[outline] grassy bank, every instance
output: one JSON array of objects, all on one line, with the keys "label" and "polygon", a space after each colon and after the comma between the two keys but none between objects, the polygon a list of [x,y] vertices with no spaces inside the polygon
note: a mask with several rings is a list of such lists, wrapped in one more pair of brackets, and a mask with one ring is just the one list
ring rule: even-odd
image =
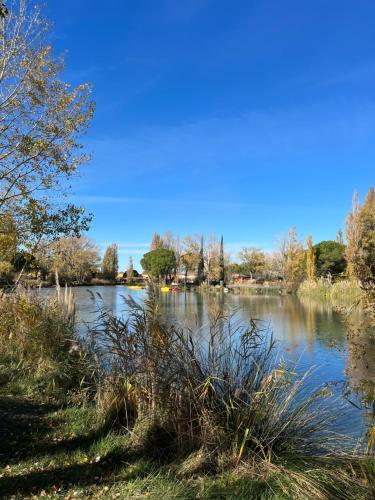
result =
[{"label": "grassy bank", "polygon": [[74,322],[74,308],[69,292],[44,302],[37,296],[19,293],[1,297],[0,362],[2,377],[0,385],[0,415],[2,423],[0,439],[0,496],[18,498],[41,496],[53,498],[179,498],[270,498],[326,499],[333,498],[364,499],[374,497],[374,460],[367,456],[353,455],[344,451],[343,443],[328,428],[329,415],[320,404],[325,395],[320,389],[309,395],[304,390],[305,377],[299,379],[284,366],[275,362],[272,338],[254,322],[245,328],[213,310],[211,314],[208,342],[201,344],[192,333],[162,323],[154,297],[142,308],[130,300],[128,320],[117,318],[104,310],[91,330],[92,340],[100,343],[100,351],[79,343]]},{"label": "grassy bank", "polygon": [[326,301],[335,307],[347,307],[359,302],[361,299],[363,293],[358,283],[348,280],[342,280],[333,283],[324,278],[320,278],[315,281],[306,281],[301,284],[298,290],[298,295],[318,301]]},{"label": "grassy bank", "polygon": [[[349,465],[327,459],[308,463],[291,463],[278,466],[268,462],[256,469],[240,466],[236,469],[216,474],[197,474],[187,477],[183,474],[183,463],[160,463],[134,449],[127,434],[101,427],[98,423],[94,406],[64,407],[42,404],[2,395],[0,399],[0,413],[2,418],[0,472],[0,498],[119,498],[212,499],[237,498],[241,499],[324,498],[368,498],[365,476],[375,472],[368,463],[362,462],[363,473],[358,466],[357,473],[347,468],[346,479],[341,486],[346,489],[343,497],[337,488],[335,475],[338,470],[341,478],[345,478],[345,469]],[[316,492],[307,493],[315,483]]]}]

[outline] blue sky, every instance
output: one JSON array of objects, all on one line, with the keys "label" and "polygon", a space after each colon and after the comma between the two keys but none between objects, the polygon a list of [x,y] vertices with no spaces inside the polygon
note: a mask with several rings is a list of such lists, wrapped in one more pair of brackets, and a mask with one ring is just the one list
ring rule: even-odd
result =
[{"label": "blue sky", "polygon": [[113,241],[119,242],[121,267],[125,267],[131,254],[137,264],[154,233],[170,230],[181,235],[213,232],[223,234],[228,248],[234,254],[243,245],[255,245],[272,250],[278,236],[295,224],[301,236],[313,235],[315,241],[334,238],[350,207],[353,190],[358,190],[363,197],[374,180],[375,124],[375,2],[368,0],[286,0],[238,1],[220,0],[106,0],[67,0],[60,2],[50,0],[45,10],[53,23],[52,37],[57,52],[67,51],[65,77],[73,83],[93,82],[97,113],[83,142],[94,157],[73,184],[74,202],[84,206],[96,216],[89,234],[103,247]]}]

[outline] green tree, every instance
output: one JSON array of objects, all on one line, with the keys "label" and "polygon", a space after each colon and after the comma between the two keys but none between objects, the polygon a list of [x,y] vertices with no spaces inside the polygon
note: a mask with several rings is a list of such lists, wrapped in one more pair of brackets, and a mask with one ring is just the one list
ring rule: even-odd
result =
[{"label": "green tree", "polygon": [[116,243],[112,243],[112,244],[108,246],[106,250],[102,261],[101,270],[102,274],[105,279],[111,280],[115,280],[118,273],[118,247]]},{"label": "green tree", "polygon": [[204,281],[205,279],[204,268],[204,244],[203,235],[201,238],[201,243],[199,255],[197,271],[197,281],[200,286]]},{"label": "green tree", "polygon": [[83,232],[88,230],[92,219],[92,214],[86,215],[84,209],[76,207],[70,203],[62,208],[55,208],[43,200],[42,203],[37,200],[31,200],[24,205],[15,218],[17,222],[17,231],[19,243],[23,247],[29,252],[34,255],[38,253],[38,248],[41,243],[44,249],[46,244],[64,236],[71,237],[80,237]]},{"label": "green tree", "polygon": [[317,276],[326,276],[329,272],[332,276],[336,276],[345,272],[346,268],[345,249],[345,245],[333,240],[326,241],[323,241],[313,246],[316,265]]},{"label": "green tree", "polygon": [[176,260],[174,252],[172,250],[163,248],[158,248],[149,252],[144,255],[141,261],[142,268],[154,278],[160,281],[167,281],[168,278],[175,269],[176,267]]},{"label": "green tree", "polygon": [[134,276],[133,260],[132,257],[129,257],[129,261],[127,270],[126,275],[127,280],[127,284],[132,284]]},{"label": "green tree", "polygon": [[11,262],[16,272],[20,272],[25,269],[27,271],[33,270],[37,270],[36,261],[36,260],[35,256],[31,254],[24,250],[19,250],[13,257]]}]

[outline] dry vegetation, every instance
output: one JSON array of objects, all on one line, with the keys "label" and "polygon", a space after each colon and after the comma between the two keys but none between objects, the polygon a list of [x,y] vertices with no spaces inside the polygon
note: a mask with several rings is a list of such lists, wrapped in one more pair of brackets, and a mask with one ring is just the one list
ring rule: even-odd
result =
[{"label": "dry vegetation", "polygon": [[[1,386],[0,410],[5,416],[5,434],[11,429],[11,443],[19,442],[18,457],[12,454],[8,440],[3,440],[3,469],[0,485],[7,494],[17,494],[20,498],[45,492],[52,497],[87,496],[127,497],[131,494],[159,495],[161,491],[170,492],[169,498],[247,498],[248,491],[256,498],[372,498],[374,460],[344,451],[343,442],[329,430],[330,415],[324,407],[325,392],[320,390],[308,396],[304,388],[305,377],[299,378],[275,359],[273,338],[255,322],[244,328],[232,319],[212,311],[207,339],[203,342],[198,336],[161,321],[156,298],[152,296],[143,307],[128,300],[129,314],[127,319],[117,318],[104,309],[90,330],[95,349],[78,341],[74,321],[74,309],[70,293],[66,291],[49,300],[23,292],[1,296],[0,354]],[[20,414],[23,425],[15,425]],[[58,406],[48,407],[46,401]]]}]

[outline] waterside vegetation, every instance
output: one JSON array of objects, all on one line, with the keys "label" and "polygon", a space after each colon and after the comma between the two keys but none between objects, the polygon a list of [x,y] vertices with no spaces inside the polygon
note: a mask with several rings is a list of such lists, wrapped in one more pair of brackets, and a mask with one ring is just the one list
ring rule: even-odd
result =
[{"label": "waterside vegetation", "polygon": [[[325,409],[324,402],[329,395],[322,387],[308,395],[305,385],[307,375],[299,377],[276,359],[272,336],[255,322],[242,326],[213,309],[210,315],[209,339],[203,344],[197,336],[174,325],[165,325],[159,315],[157,301],[152,295],[144,307],[130,300],[128,319],[119,318],[104,310],[90,329],[91,337],[101,343],[100,351],[77,337],[70,292],[66,291],[44,302],[39,296],[20,292],[0,297],[5,326],[0,331],[1,396],[0,405],[4,421],[0,489],[3,497],[48,496],[52,497],[87,496],[107,498],[148,495],[153,498],[161,492],[168,498],[230,498],[233,494],[246,499],[251,492],[253,498],[372,498],[374,491],[374,460],[368,453],[373,449],[364,442],[362,452],[329,430],[330,412]],[[17,457],[13,456],[10,441],[19,446]]]}]

